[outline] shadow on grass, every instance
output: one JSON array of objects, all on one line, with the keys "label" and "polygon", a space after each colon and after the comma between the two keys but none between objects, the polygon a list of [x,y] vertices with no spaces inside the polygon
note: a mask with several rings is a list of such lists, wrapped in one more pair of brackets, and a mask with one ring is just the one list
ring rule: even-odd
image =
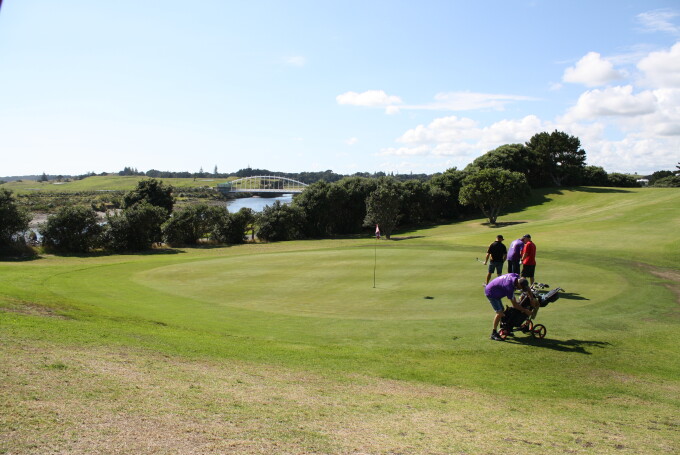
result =
[{"label": "shadow on grass", "polygon": [[578,340],[574,339],[566,340],[557,340],[548,338],[540,339],[530,336],[525,337],[521,336],[506,339],[507,343],[520,344],[549,349],[562,352],[577,353],[588,355],[592,355],[586,348],[605,348],[610,346],[610,343],[606,342],[587,340]]},{"label": "shadow on grass", "polygon": [[602,193],[600,194],[609,193],[630,193],[633,191],[626,189],[621,188],[601,187],[576,187],[572,188],[567,188],[573,191],[593,193]]},{"label": "shadow on grass", "polygon": [[36,254],[37,255],[15,256],[0,256],[0,262],[25,262],[38,260],[43,258],[42,257]]},{"label": "shadow on grass", "polygon": [[389,240],[396,241],[408,240],[412,239],[423,238],[426,236],[418,235],[416,236],[409,236],[399,237],[391,236]]},{"label": "shadow on grass", "polygon": [[498,222],[494,224],[493,224],[487,222],[481,224],[483,225],[492,228],[492,229],[497,228],[503,228],[507,227],[526,223],[526,221],[510,221],[506,222]]},{"label": "shadow on grass", "polygon": [[579,294],[575,293],[563,292],[559,292],[560,299],[572,300],[576,300],[579,301],[590,300],[588,298],[584,297]]}]

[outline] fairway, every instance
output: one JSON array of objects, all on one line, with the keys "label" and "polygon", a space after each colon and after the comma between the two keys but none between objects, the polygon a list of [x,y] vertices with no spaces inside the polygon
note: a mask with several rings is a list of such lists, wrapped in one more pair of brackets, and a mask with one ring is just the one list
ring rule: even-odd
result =
[{"label": "fairway", "polygon": [[[680,322],[680,243],[671,235],[680,225],[680,192],[674,189],[638,189],[627,191],[586,188],[539,194],[540,204],[501,216],[506,224],[494,229],[477,220],[394,234],[394,240],[356,239],[314,240],[228,247],[163,250],[149,254],[82,257],[45,257],[32,261],[0,263],[0,332],[1,354],[0,453],[495,453],[499,446],[512,453],[672,453],[680,443],[680,360],[676,340]],[[481,289],[487,270],[479,261],[498,232],[503,234],[507,243],[529,231],[538,247],[536,280],[566,289],[559,300],[538,311],[537,321],[549,329],[544,341],[520,333],[503,343],[488,340],[493,312]]]}]

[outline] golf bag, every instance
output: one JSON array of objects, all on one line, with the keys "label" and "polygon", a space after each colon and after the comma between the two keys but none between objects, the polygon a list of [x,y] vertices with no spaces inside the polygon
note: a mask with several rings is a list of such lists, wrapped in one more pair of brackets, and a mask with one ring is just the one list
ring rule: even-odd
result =
[{"label": "golf bag", "polygon": [[519,330],[523,333],[528,333],[535,337],[541,339],[545,337],[547,330],[545,326],[541,324],[534,324],[533,320],[536,316],[539,308],[545,307],[550,303],[559,299],[559,291],[564,290],[558,287],[548,292],[539,292],[537,291],[550,287],[546,284],[540,283],[534,283],[531,287],[531,291],[538,301],[539,307],[533,309],[529,296],[527,292],[522,292],[519,297],[519,304],[521,307],[532,311],[532,315],[528,316],[521,311],[513,307],[507,306],[504,312],[504,316],[500,322],[500,329],[498,333],[501,338],[505,339],[515,331]]}]

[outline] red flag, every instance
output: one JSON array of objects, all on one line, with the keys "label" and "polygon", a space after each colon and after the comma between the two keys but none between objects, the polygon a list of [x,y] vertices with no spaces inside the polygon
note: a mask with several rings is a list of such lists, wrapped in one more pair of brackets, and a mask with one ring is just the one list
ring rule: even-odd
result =
[{"label": "red flag", "polygon": [[376,229],[375,234],[377,239],[380,239],[380,232],[378,224],[376,224]]}]

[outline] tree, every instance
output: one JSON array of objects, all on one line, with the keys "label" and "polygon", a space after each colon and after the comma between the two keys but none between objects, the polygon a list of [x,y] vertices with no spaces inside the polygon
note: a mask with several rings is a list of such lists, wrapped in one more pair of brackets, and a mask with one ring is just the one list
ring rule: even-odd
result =
[{"label": "tree", "polygon": [[530,175],[537,180],[530,183],[535,187],[548,186],[552,183],[556,186],[580,184],[583,169],[585,165],[586,153],[581,147],[580,141],[577,137],[566,135],[568,134],[556,130],[552,133],[543,132],[535,135],[526,144],[533,161],[532,167],[536,172]]},{"label": "tree", "polygon": [[49,217],[47,221],[39,230],[43,238],[43,245],[49,249],[62,252],[84,253],[100,246],[102,228],[94,210],[81,206],[67,206],[60,209],[56,214]]},{"label": "tree", "polygon": [[592,166],[585,166],[582,173],[582,180],[580,184],[590,186],[608,186],[609,182],[607,173],[602,167]]},{"label": "tree", "polygon": [[613,187],[618,187],[629,188],[640,187],[640,185],[637,181],[636,178],[630,175],[619,173],[609,173],[608,176],[608,186]]},{"label": "tree", "polygon": [[521,144],[506,144],[496,148],[475,159],[468,167],[477,169],[498,168],[522,173],[526,175],[532,167],[531,155],[527,147]]},{"label": "tree", "polygon": [[471,172],[458,170],[454,167],[449,169],[443,173],[436,175],[431,178],[429,183],[432,188],[433,202],[433,208],[438,210],[437,216],[447,219],[452,219],[460,214],[459,194],[463,179]]},{"label": "tree", "polygon": [[339,204],[333,209],[335,224],[335,229],[338,234],[352,234],[361,232],[366,214],[366,200],[371,193],[377,188],[377,179],[362,177],[349,177],[339,180],[334,187],[341,195]]},{"label": "tree", "polygon": [[655,187],[673,187],[675,188],[680,187],[680,174],[678,175],[673,175],[656,180],[654,184]]},{"label": "tree", "polygon": [[392,177],[381,177],[378,181],[377,188],[366,198],[366,215],[364,219],[364,226],[373,226],[378,224],[382,232],[388,240],[398,223],[403,196],[402,191],[402,184]]},{"label": "tree", "polygon": [[407,180],[401,185],[402,193],[402,205],[400,209],[400,223],[411,225],[417,224],[436,219],[437,215],[433,209],[433,200],[432,187],[427,183],[417,180]]},{"label": "tree", "polygon": [[139,251],[149,249],[153,244],[162,240],[161,226],[167,217],[166,210],[143,201],[124,210],[119,214],[107,217],[107,224],[104,230],[103,240],[106,247],[113,251]]},{"label": "tree", "polygon": [[529,194],[529,187],[525,176],[518,172],[490,168],[482,170],[465,178],[459,196],[460,203],[464,205],[472,205],[478,207],[488,219],[490,224],[495,224],[503,208]]},{"label": "tree", "polygon": [[278,200],[273,204],[268,206],[261,212],[257,218],[258,231],[256,235],[261,239],[265,241],[280,241],[300,239],[303,238],[304,214],[301,208],[296,206],[283,204]]},{"label": "tree", "polygon": [[242,244],[246,239],[246,230],[255,222],[255,216],[252,209],[243,207],[237,212],[232,214],[224,210],[217,219],[215,224],[211,233],[213,239],[218,242],[229,244]]},{"label": "tree", "polygon": [[295,196],[293,205],[301,208],[305,215],[304,233],[306,237],[322,237],[336,234],[340,229],[339,227],[342,222],[342,215],[339,215],[338,210],[348,198],[346,189],[334,183],[328,183],[324,181],[319,181],[310,185],[300,194]]},{"label": "tree", "polygon": [[123,208],[127,208],[131,207],[135,204],[145,201],[154,206],[165,208],[167,216],[171,213],[174,205],[173,186],[166,186],[160,181],[153,178],[149,179],[144,179],[138,182],[136,189],[126,194],[123,199]]},{"label": "tree", "polygon": [[18,206],[14,199],[11,191],[4,188],[0,190],[0,247],[6,247],[10,246],[16,242],[28,228],[31,217],[26,210]]},{"label": "tree", "polygon": [[189,206],[182,210],[173,214],[162,227],[164,242],[174,245],[196,245],[200,239],[205,237],[213,231],[215,225],[218,221],[222,212],[226,212],[225,208],[213,206],[208,206],[207,203]]},{"label": "tree", "polygon": [[674,175],[673,171],[667,170],[663,170],[661,171],[657,171],[653,173],[648,177],[650,185],[654,185],[656,181]]}]

